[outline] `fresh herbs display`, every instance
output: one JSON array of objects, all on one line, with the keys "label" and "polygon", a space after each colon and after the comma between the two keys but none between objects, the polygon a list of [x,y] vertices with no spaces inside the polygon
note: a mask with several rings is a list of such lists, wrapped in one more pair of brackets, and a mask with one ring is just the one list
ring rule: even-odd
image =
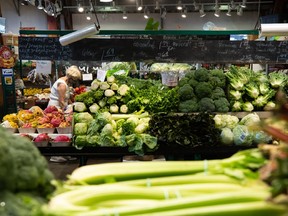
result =
[{"label": "fresh herbs display", "polygon": [[219,144],[220,138],[220,129],[216,129],[212,114],[202,112],[197,114],[185,114],[181,115],[173,114],[154,114],[150,122],[151,128],[150,126],[149,133],[152,135],[157,137],[159,142],[164,145],[175,146],[180,145],[189,147],[206,146],[214,146]]}]

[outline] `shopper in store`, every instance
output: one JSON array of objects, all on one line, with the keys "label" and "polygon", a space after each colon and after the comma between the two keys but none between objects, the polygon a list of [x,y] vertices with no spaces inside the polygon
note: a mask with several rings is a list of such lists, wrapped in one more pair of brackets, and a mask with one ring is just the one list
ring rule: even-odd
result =
[{"label": "shopper in store", "polygon": [[51,88],[50,100],[49,101],[48,106],[54,105],[58,108],[62,109],[64,111],[67,107],[70,102],[70,92],[69,87],[73,85],[76,82],[81,79],[81,73],[77,66],[74,65],[69,67],[66,71],[66,75],[62,77],[61,77],[55,82]]},{"label": "shopper in store", "polygon": [[[70,88],[73,84],[81,79],[81,73],[77,66],[73,66],[75,65],[69,67],[66,71],[66,75],[62,77],[61,77],[57,80],[56,81],[51,88],[50,99],[48,105],[49,106],[53,105],[62,110],[65,111],[70,103],[71,103],[70,96]],[[52,156],[49,161],[56,162],[65,162],[68,160],[76,160],[77,158],[69,156],[64,157],[62,156]]]}]

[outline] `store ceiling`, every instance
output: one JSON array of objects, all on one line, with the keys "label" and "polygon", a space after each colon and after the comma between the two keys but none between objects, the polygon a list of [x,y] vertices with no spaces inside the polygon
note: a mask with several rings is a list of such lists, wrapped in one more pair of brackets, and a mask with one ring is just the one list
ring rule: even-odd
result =
[{"label": "store ceiling", "polygon": [[[141,1],[143,5],[143,9],[147,8],[151,13],[156,12],[160,12],[164,7],[167,12],[177,12],[176,6],[179,4],[179,0],[123,0],[115,0],[111,2],[101,2],[98,0],[92,0],[92,4],[95,5],[97,12],[103,12],[112,13],[125,11],[131,13],[137,13],[137,1],[141,4]],[[188,12],[200,11],[202,3],[205,11],[215,11],[215,0],[181,0],[181,5],[186,8]],[[275,0],[244,0],[246,3],[246,8],[242,8],[245,11],[273,10]],[[63,10],[69,10],[73,13],[78,13],[77,8],[77,4],[79,3],[85,6],[85,9],[90,10],[90,5],[89,0],[63,0]],[[217,0],[221,10],[227,10],[228,5],[232,5],[231,4],[231,0]],[[238,5],[242,4],[243,0],[234,0],[232,3],[234,2],[235,8],[234,6],[231,11],[236,10]]]}]

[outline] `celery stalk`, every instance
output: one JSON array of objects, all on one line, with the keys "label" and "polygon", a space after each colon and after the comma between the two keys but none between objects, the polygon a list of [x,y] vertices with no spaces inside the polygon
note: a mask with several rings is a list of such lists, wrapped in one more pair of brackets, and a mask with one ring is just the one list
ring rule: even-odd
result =
[{"label": "celery stalk", "polygon": [[220,205],[208,206],[196,208],[189,208],[167,211],[144,214],[134,214],[134,216],[190,216],[188,215],[195,216],[225,216],[225,215],[229,216],[233,215],[234,216],[282,216],[288,211],[286,207],[273,204],[269,204],[263,201],[254,201],[256,202],[242,203],[224,204]]},{"label": "celery stalk", "polygon": [[226,205],[234,203],[240,203],[244,206],[250,202],[262,201],[270,195],[267,191],[243,190],[245,191],[231,192],[224,192],[215,194],[203,195],[191,197],[181,198],[168,200],[158,201],[149,205],[127,206],[120,206],[112,208],[104,208],[100,207],[94,210],[89,211],[84,213],[79,213],[79,216],[88,216],[101,215],[105,216],[112,215],[116,213],[122,216],[129,216],[141,214],[147,215],[150,214],[156,214],[164,212],[166,213],[171,211],[174,212],[177,210],[181,211],[182,210],[187,209],[192,212],[191,209],[196,209],[201,207],[205,208],[211,206]]}]

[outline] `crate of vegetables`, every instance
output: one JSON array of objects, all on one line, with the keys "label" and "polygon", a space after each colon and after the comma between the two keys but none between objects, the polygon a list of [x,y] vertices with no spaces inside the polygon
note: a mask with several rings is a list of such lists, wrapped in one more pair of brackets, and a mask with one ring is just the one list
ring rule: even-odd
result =
[{"label": "crate of vegetables", "polygon": [[50,142],[52,147],[59,147],[70,146],[71,144],[71,138],[69,136],[63,135],[59,135],[57,136],[53,139]]}]

